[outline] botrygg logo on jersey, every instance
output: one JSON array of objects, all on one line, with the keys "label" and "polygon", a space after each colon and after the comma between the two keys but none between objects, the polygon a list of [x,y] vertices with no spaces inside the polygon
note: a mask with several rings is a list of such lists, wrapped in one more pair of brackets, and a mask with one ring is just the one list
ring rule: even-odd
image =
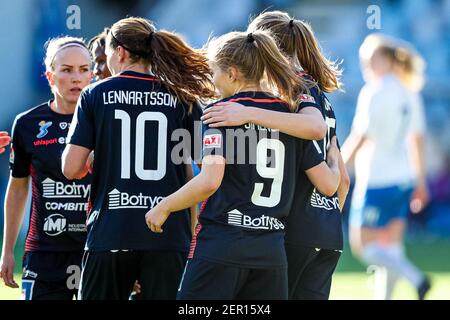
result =
[{"label": "botrygg logo on jersey", "polygon": [[150,196],[146,196],[141,193],[138,195],[131,195],[125,192],[121,192],[117,189],[113,189],[112,191],[108,193],[109,199],[109,209],[113,210],[118,209],[130,208],[131,209],[150,209],[157,205],[164,198],[161,196],[156,196],[152,197]]},{"label": "botrygg logo on jersey", "polygon": [[203,144],[204,148],[220,148],[222,145],[222,136],[219,134],[212,134],[210,135],[205,135],[203,139]]},{"label": "botrygg logo on jersey", "polygon": [[66,229],[67,220],[63,215],[59,214],[53,214],[45,218],[44,225],[43,229],[46,234],[50,236],[56,236],[67,230]]},{"label": "botrygg logo on jersey", "polygon": [[52,122],[50,121],[48,122],[42,121],[40,122],[39,123],[40,130],[39,132],[36,136],[38,139],[42,138],[48,134],[48,129],[52,124]]},{"label": "botrygg logo on jersey", "polygon": [[71,184],[65,184],[61,182],[57,182],[49,178],[47,178],[42,182],[43,186],[43,197],[46,198],[88,198],[90,190],[90,185],[79,185],[74,182]]},{"label": "botrygg logo on jersey", "polygon": [[232,225],[251,229],[274,230],[284,230],[285,227],[283,223],[276,218],[263,215],[259,217],[255,218],[244,214],[235,208],[234,210],[228,212],[228,224]]},{"label": "botrygg logo on jersey", "polygon": [[310,201],[311,206],[314,207],[324,209],[329,211],[332,210],[340,210],[339,198],[337,196],[333,197],[326,197],[317,192],[315,188],[311,196]]}]

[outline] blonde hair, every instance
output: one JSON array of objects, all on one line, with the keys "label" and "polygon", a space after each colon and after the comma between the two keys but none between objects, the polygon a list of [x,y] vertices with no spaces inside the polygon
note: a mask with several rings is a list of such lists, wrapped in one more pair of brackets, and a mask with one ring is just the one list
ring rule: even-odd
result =
[{"label": "blonde hair", "polygon": [[307,73],[314,79],[321,90],[325,92],[331,92],[341,88],[342,85],[340,79],[342,72],[337,62],[329,60],[321,53],[321,49],[310,25],[304,21],[291,18],[286,12],[276,11],[264,12],[253,19],[248,28],[247,32],[253,32],[259,29],[266,29],[271,31],[276,39],[281,50],[290,57]]},{"label": "blonde hair", "polygon": [[199,51],[193,49],[177,34],[163,30],[157,31],[152,22],[146,19],[137,17],[130,17],[120,20],[113,24],[108,35],[110,39],[109,45],[114,49],[121,46],[130,53],[130,58],[131,62],[141,62],[150,67],[152,71],[168,88],[172,92],[176,94],[181,101],[191,106],[198,100],[203,100],[216,97],[213,89],[211,73],[206,57]]},{"label": "blonde hair", "polygon": [[297,98],[300,90],[305,89],[305,85],[292,68],[287,58],[278,48],[276,42],[269,31],[258,30],[249,34],[242,32],[230,32],[218,38],[214,38],[209,40],[206,47],[208,58],[224,71],[233,66],[239,70],[243,77],[245,82],[260,84],[262,80],[266,80],[269,87],[273,92],[277,92],[279,96],[289,104],[291,111],[295,110],[297,103]]},{"label": "blonde hair", "polygon": [[397,75],[404,85],[409,89],[413,91],[419,91],[423,88],[425,81],[424,72],[425,74],[426,63],[422,57],[411,44],[403,40],[381,34],[375,33],[367,36],[360,47],[359,54],[362,59],[370,60],[376,54],[380,54],[387,59],[392,62],[392,72]]},{"label": "blonde hair", "polygon": [[52,38],[47,41],[44,46],[46,48],[46,52],[44,62],[47,71],[54,71],[54,61],[57,54],[62,50],[69,47],[78,47],[86,49],[89,56],[89,66],[92,64],[90,52],[83,39],[75,37],[67,36],[62,36],[60,37]]}]

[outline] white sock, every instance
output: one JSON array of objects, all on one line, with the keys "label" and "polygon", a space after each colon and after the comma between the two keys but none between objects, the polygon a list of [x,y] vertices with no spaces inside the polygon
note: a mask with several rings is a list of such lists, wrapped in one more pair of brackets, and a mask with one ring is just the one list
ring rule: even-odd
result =
[{"label": "white sock", "polygon": [[395,259],[398,266],[401,271],[402,275],[407,279],[413,284],[415,288],[418,288],[424,279],[424,274],[409,260],[405,254],[403,245],[399,243],[389,245],[386,249]]},{"label": "white sock", "polygon": [[376,265],[385,267],[388,271],[389,276],[391,279],[403,277],[407,278],[417,289],[424,278],[424,274],[406,258],[401,245],[397,244],[386,246],[382,246],[374,241],[365,246],[362,257],[363,260],[370,265]]}]

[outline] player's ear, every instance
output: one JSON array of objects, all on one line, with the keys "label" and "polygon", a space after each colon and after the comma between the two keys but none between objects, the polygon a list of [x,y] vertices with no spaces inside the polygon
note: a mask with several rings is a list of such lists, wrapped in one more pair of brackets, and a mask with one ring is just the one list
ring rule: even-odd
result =
[{"label": "player's ear", "polygon": [[237,68],[234,66],[232,66],[228,68],[228,75],[229,79],[233,82],[237,80],[238,76],[238,72],[239,72]]},{"label": "player's ear", "polygon": [[119,61],[120,63],[124,63],[127,57],[127,53],[125,49],[121,46],[118,46],[116,50],[118,51]]},{"label": "player's ear", "polygon": [[51,87],[52,86],[55,84],[54,76],[54,73],[50,71],[46,71],[46,77]]}]

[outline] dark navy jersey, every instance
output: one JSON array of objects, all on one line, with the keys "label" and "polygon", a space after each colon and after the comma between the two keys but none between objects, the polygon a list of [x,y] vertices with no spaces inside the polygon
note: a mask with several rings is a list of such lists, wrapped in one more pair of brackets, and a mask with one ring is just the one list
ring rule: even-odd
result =
[{"label": "dark navy jersey", "polygon": [[[302,154],[305,142],[271,129],[249,123],[241,126],[212,129],[205,125],[203,135],[203,149],[204,157],[208,155],[222,155],[226,160],[225,173],[220,187],[202,206],[195,238],[192,243],[190,257],[197,257],[221,263],[257,268],[277,268],[286,266],[284,243],[285,218],[289,213],[293,200],[298,169],[306,170],[324,161],[316,151],[316,156]],[[286,103],[264,92],[242,92],[220,101],[238,102],[247,107],[255,107],[282,112],[290,112]]]},{"label": "dark navy jersey", "polygon": [[170,215],[164,226],[164,232],[160,234],[151,232],[145,221],[145,214],[165,197],[179,189],[186,181],[185,166],[179,158],[179,152],[172,152],[180,141],[171,141],[175,130],[188,131],[192,126],[189,122],[193,120],[189,115],[186,108],[156,77],[129,71],[120,74],[89,86],[81,93],[68,143],[84,147],[95,152],[91,198],[91,208],[88,221],[88,236],[86,249],[94,251],[113,250],[167,250],[187,252],[191,236],[188,209]]},{"label": "dark navy jersey", "polygon": [[61,156],[66,144],[66,138],[73,115],[65,115],[54,112],[50,107],[49,101],[21,114],[16,117],[12,131],[12,140],[10,162],[11,176],[17,178],[23,178],[31,176],[32,190],[32,201],[29,228],[25,245],[25,251],[82,251],[86,238],[86,220],[87,206],[90,189],[90,174],[81,180],[71,181],[65,178],[61,170]]},{"label": "dark navy jersey", "polygon": [[[337,193],[330,197],[325,196],[320,193],[309,180],[304,172],[300,172],[296,188],[294,204],[288,220],[286,232],[286,243],[296,244],[318,248],[342,250],[343,246],[343,236],[341,216],[339,201]],[[312,87],[309,93],[302,95],[298,110],[308,107],[313,107],[318,109],[326,122],[328,130],[324,139],[319,141],[313,141],[313,143],[320,152],[324,160],[326,160],[326,153],[332,137],[336,135],[336,120],[334,112],[330,103],[322,91],[316,87]]]}]

